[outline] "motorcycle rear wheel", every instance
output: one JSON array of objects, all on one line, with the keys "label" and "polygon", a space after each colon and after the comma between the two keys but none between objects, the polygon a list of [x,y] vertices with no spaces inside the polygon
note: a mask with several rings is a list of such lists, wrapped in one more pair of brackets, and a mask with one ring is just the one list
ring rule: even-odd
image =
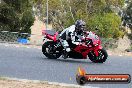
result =
[{"label": "motorcycle rear wheel", "polygon": [[99,50],[98,51],[99,55],[98,58],[92,50],[88,55],[89,58],[92,62],[97,63],[101,63],[105,62],[108,56],[107,52],[104,48]]},{"label": "motorcycle rear wheel", "polygon": [[56,47],[54,45],[56,44],[52,41],[48,41],[42,45],[42,51],[45,56],[50,59],[56,59],[60,57],[61,55],[61,53],[59,52],[56,53],[56,51],[55,53],[53,49]]}]

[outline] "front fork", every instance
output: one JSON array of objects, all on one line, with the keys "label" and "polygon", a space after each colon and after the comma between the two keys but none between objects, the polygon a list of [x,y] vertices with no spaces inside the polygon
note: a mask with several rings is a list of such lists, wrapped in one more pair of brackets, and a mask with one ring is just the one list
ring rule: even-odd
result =
[{"label": "front fork", "polygon": [[104,48],[100,45],[96,47],[95,47],[94,51],[97,58],[99,55],[99,54],[98,50]]}]

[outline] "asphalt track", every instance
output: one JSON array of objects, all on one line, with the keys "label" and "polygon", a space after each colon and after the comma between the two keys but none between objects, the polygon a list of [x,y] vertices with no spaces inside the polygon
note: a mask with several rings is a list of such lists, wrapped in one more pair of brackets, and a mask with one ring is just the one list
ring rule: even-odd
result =
[{"label": "asphalt track", "polygon": [[[75,76],[77,72],[78,67],[81,66],[85,69],[87,73],[92,74],[115,74],[128,74],[132,75],[132,56],[123,56],[115,55],[117,56],[109,55],[109,56],[108,60],[104,63],[103,64],[93,63],[88,59],[86,60],[74,60],[69,58],[69,59],[64,60],[63,58],[55,59],[48,59],[42,54],[41,49],[41,48],[28,47],[28,46],[19,47],[19,45],[3,44],[0,43],[0,76],[17,78],[26,79],[37,80],[41,80],[53,82],[67,83],[70,84],[77,84],[75,78]],[[130,84],[86,84],[85,87],[87,88],[87,86],[103,88],[132,88],[132,83],[128,83]]]}]

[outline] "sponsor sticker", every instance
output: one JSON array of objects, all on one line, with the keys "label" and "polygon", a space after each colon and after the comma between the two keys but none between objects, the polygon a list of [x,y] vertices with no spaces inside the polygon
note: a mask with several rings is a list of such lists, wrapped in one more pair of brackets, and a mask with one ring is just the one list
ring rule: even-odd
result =
[{"label": "sponsor sticker", "polygon": [[116,84],[114,83],[119,84],[130,83],[131,81],[131,76],[128,74],[87,74],[84,69],[83,69],[79,67],[78,72],[76,76],[76,80],[79,85],[82,85],[88,83],[103,83],[107,84],[109,83],[113,83]]}]

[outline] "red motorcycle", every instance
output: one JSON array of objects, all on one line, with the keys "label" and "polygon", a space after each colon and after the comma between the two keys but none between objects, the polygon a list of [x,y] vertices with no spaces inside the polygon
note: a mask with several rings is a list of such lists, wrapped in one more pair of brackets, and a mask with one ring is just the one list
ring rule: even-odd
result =
[{"label": "red motorcycle", "polygon": [[[92,62],[98,63],[102,63],[105,62],[108,56],[107,52],[106,51],[101,45],[101,41],[100,39],[95,33],[91,32],[85,32],[85,38],[81,40],[83,40],[83,44],[82,41],[79,45],[75,45],[70,41],[72,40],[68,40],[69,45],[71,49],[72,50],[68,53],[68,57],[70,58],[77,59],[87,59],[88,56],[89,58]],[[60,56],[64,54],[63,52],[65,51],[62,45],[58,36],[60,35],[58,34],[60,33],[56,32],[52,34],[45,31],[43,33],[45,36],[46,41],[48,39],[49,41],[44,42],[44,44],[42,46],[42,51],[45,56],[51,59],[56,59],[60,57]]]}]

